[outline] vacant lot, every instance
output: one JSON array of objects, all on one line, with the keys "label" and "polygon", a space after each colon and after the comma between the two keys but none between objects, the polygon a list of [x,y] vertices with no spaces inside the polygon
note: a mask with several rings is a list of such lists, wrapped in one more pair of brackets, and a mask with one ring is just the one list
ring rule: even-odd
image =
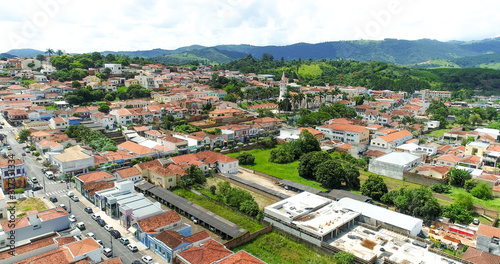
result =
[{"label": "vacant lot", "polygon": [[28,199],[15,203],[15,205],[17,217],[21,217],[25,215],[26,212],[35,209],[39,211],[42,211],[47,209],[47,208],[44,202],[38,198],[28,198]]}]

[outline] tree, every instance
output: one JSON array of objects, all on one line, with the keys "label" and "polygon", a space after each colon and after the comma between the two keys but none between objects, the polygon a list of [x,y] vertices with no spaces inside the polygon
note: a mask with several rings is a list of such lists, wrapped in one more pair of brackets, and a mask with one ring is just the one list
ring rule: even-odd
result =
[{"label": "tree", "polygon": [[368,179],[364,182],[360,189],[362,194],[366,196],[370,197],[375,200],[380,200],[383,195],[389,192],[387,186],[381,177],[377,175],[370,175]]},{"label": "tree", "polygon": [[301,148],[302,149],[302,153],[308,153],[312,151],[320,151],[321,149],[319,142],[316,137],[309,132],[308,130],[304,129],[301,133],[298,140],[302,141]]},{"label": "tree", "polygon": [[76,112],[71,115],[74,117],[81,117],[81,114],[77,112]]},{"label": "tree", "polygon": [[471,142],[475,141],[474,137],[469,137],[461,143],[463,144],[461,145],[465,146],[470,142]]},{"label": "tree", "polygon": [[237,98],[232,94],[228,94],[224,97],[224,101],[236,102],[237,100]]},{"label": "tree", "polygon": [[331,189],[336,188],[340,188],[342,184],[343,175],[345,173],[343,169],[341,164],[337,161],[333,160],[328,160],[318,165],[316,170],[315,175],[316,180],[320,183],[326,188]]},{"label": "tree", "polygon": [[25,190],[24,188],[16,188],[15,190],[14,188],[14,193],[17,194],[22,194],[26,191]]},{"label": "tree", "polygon": [[354,255],[351,253],[346,252],[344,251],[340,251],[333,256],[333,258],[336,264],[350,264],[352,263],[354,259]]},{"label": "tree", "polygon": [[31,135],[31,131],[26,129],[24,129],[20,131],[18,137],[19,135],[19,139],[24,142],[25,141],[27,141],[28,137],[32,136]]},{"label": "tree", "polygon": [[215,195],[216,193],[217,187],[215,185],[211,185],[213,186],[210,186],[210,192]]},{"label": "tree", "polygon": [[474,197],[485,200],[488,200],[493,198],[492,193],[492,187],[485,182],[482,181],[478,183],[470,192]]},{"label": "tree", "polygon": [[44,52],[46,53],[50,56],[49,57],[53,54],[55,53],[53,49],[49,48]]},{"label": "tree", "polygon": [[467,224],[471,223],[473,220],[473,216],[472,216],[470,211],[468,211],[461,207],[455,204],[451,204],[451,205],[443,207],[443,212],[442,216],[449,218],[451,222],[455,223],[456,222]]},{"label": "tree", "polygon": [[449,170],[449,180],[450,184],[455,186],[462,187],[464,186],[465,182],[466,181],[470,179],[471,179],[471,175],[467,171],[453,168]]},{"label": "tree", "polygon": [[360,178],[359,180],[360,173],[358,168],[352,164],[350,163],[349,163],[344,165],[344,184],[346,188],[351,189],[358,190],[360,187]]},{"label": "tree", "polygon": [[237,156],[238,161],[239,159],[239,164],[244,165],[253,165],[255,160],[255,156],[247,152],[244,152]]},{"label": "tree", "polygon": [[109,105],[105,104],[102,104],[98,109],[98,111],[106,114],[110,112],[110,108]]},{"label": "tree", "polygon": [[45,61],[45,56],[43,54],[39,54],[36,56],[36,60],[41,61],[39,62]]},{"label": "tree", "polygon": [[292,162],[294,160],[294,156],[288,151],[282,147],[281,147],[271,150],[270,155],[268,159],[271,163],[272,162],[280,164],[283,164]]},{"label": "tree", "polygon": [[106,94],[104,99],[108,101],[113,101],[115,100],[115,96],[110,93]]},{"label": "tree", "polygon": [[206,182],[206,178],[202,170],[198,167],[194,165],[191,165],[187,170],[188,175],[187,175],[191,180],[194,183],[200,184],[204,184]]},{"label": "tree", "polygon": [[328,160],[332,160],[332,158],[327,152],[323,151],[318,151],[320,152],[311,152],[307,153],[300,158],[300,162],[298,168],[299,175],[304,178],[313,179],[317,168],[320,164]]},{"label": "tree", "polygon": [[476,179],[469,179],[471,180],[466,180],[464,185],[464,189],[468,192],[470,192],[473,188],[477,186],[477,185],[480,181]]},{"label": "tree", "polygon": [[35,63],[31,62],[27,64],[27,67],[31,68],[35,67]]},{"label": "tree", "polygon": [[257,215],[259,212],[259,207],[257,203],[253,200],[244,200],[240,205],[239,210],[244,213],[250,216],[257,216]]},{"label": "tree", "polygon": [[432,191],[436,192],[437,193],[449,193],[451,190],[451,186],[447,184],[435,184],[430,187]]},{"label": "tree", "polygon": [[482,123],[482,120],[480,115],[478,114],[472,114],[469,118],[469,123],[473,124],[474,125]]},{"label": "tree", "polygon": [[74,88],[80,88],[81,87],[81,83],[79,81],[75,80],[74,82],[73,80],[71,86]]},{"label": "tree", "polygon": [[459,193],[455,198],[454,204],[464,209],[469,211],[473,210],[474,207],[472,199],[472,195],[467,193]]}]

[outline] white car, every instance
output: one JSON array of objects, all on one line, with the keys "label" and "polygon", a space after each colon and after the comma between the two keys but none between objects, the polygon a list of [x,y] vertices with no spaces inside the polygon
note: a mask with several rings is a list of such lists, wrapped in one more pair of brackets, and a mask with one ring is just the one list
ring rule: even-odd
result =
[{"label": "white car", "polygon": [[95,233],[90,232],[85,235],[88,237],[90,237],[95,239],[96,238],[94,234]]},{"label": "white car", "polygon": [[109,232],[115,229],[110,225],[106,225],[105,224],[104,229]]},{"label": "white car", "polygon": [[137,246],[134,244],[128,244],[127,247],[131,252],[137,252],[138,250]]},{"label": "white car", "polygon": [[70,222],[76,222],[77,220],[75,216],[74,215],[70,215],[69,218]]},{"label": "white car", "polygon": [[142,258],[141,258],[143,262],[148,264],[153,263],[153,261],[152,257],[151,257],[147,255],[146,256],[142,256]]}]

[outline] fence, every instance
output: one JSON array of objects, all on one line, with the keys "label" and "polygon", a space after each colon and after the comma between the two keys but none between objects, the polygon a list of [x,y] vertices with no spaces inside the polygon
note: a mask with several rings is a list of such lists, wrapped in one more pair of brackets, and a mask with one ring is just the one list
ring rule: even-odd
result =
[{"label": "fence", "polygon": [[447,182],[447,178],[441,179],[439,179],[414,173],[407,172],[403,172],[403,177],[406,179],[404,180],[413,183],[427,186],[431,186],[435,184],[444,184]]},{"label": "fence", "polygon": [[232,249],[238,246],[253,240],[257,238],[259,235],[266,234],[270,233],[273,229],[274,228],[270,225],[262,229],[250,234],[251,233],[246,233],[242,236],[235,238],[225,243],[224,246],[229,249]]}]

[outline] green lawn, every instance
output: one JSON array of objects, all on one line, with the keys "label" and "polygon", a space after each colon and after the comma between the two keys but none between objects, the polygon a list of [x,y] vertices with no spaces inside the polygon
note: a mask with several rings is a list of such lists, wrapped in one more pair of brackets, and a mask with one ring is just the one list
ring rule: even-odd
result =
[{"label": "green lawn", "polygon": [[55,111],[59,109],[57,106],[53,105],[49,105],[44,107],[46,108],[44,109],[49,110],[54,110]]},{"label": "green lawn", "polygon": [[430,133],[424,134],[427,136],[437,137],[438,138],[443,136],[444,134],[445,133],[449,131],[449,129],[441,129],[433,131]]},{"label": "green lawn", "polygon": [[318,264],[335,263],[332,256],[314,251],[303,244],[295,241],[281,234],[274,231],[270,233],[262,235],[254,240],[233,249],[234,252],[244,250],[265,262],[271,264],[278,264],[313,263]]},{"label": "green lawn", "polygon": [[[492,210],[499,211],[500,209],[500,198],[495,198],[491,200],[483,200],[473,197],[473,203],[481,205],[487,209]],[[461,193],[466,193],[465,189],[453,187],[450,194],[446,195],[454,200],[456,196]]]},{"label": "green lawn", "polygon": [[16,213],[21,213],[17,215],[19,216],[18,217],[26,215],[24,213],[31,210],[35,209],[39,211],[42,211],[47,209],[45,203],[41,200],[38,198],[28,198],[28,199],[15,203]]},{"label": "green lawn", "polygon": [[[242,165],[243,167],[255,170],[261,172],[283,179],[291,180],[291,181],[305,185],[324,191],[327,191],[318,182],[310,180],[305,179],[299,176],[297,168],[299,164],[299,161],[295,161],[291,163],[285,164],[279,164],[273,163],[268,161],[269,156],[272,149],[252,149],[254,150],[244,151],[250,153],[255,156],[255,165],[251,166],[247,165]],[[236,158],[240,153],[231,153],[226,155]]]},{"label": "green lawn", "polygon": [[259,230],[265,227],[253,220],[233,211],[222,206],[203,196],[200,196],[192,192],[181,188],[173,190],[174,193],[202,207],[216,214],[225,219],[234,223],[252,233]]},{"label": "green lawn", "polygon": [[117,93],[118,93],[125,92],[123,93],[127,92],[128,88],[129,87],[124,86],[121,86],[117,87]]}]

